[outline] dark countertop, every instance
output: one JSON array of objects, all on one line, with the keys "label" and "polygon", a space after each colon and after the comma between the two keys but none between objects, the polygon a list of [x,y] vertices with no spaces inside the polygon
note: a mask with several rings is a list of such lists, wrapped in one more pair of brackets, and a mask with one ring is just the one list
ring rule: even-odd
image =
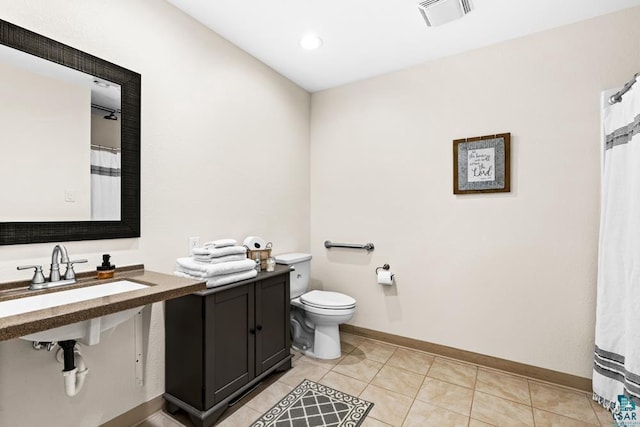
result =
[{"label": "dark countertop", "polygon": [[208,288],[194,293],[200,296],[204,296],[226,290],[249,283],[251,283],[260,280],[268,279],[268,278],[290,273],[290,266],[286,265],[282,265],[276,264],[274,272],[267,272],[265,269],[258,273],[257,277],[220,286]]},{"label": "dark countertop", "polygon": [[40,295],[46,293],[62,291],[121,280],[127,280],[150,286],[148,288],[136,290],[40,310],[0,318],[0,341],[7,340],[69,324],[122,311],[149,304],[179,297],[196,292],[206,290],[205,282],[144,270],[144,265],[118,268],[113,279],[95,280],[95,273],[86,273],[78,274],[78,283],[50,289],[33,291],[28,290],[29,281],[13,282],[0,284],[0,302],[16,298]]}]

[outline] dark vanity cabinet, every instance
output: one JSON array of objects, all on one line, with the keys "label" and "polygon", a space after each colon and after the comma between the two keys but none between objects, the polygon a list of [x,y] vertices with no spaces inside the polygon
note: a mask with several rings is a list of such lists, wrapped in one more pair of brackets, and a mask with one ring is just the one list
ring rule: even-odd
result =
[{"label": "dark vanity cabinet", "polygon": [[228,406],[229,402],[243,394],[270,373],[291,368],[289,303],[290,297],[289,269],[278,266],[274,273],[261,272],[253,279],[215,288],[166,301],[165,306],[166,356],[165,372],[166,392],[164,396],[167,401],[169,411],[174,412],[179,408],[184,409],[197,426],[211,426]]}]

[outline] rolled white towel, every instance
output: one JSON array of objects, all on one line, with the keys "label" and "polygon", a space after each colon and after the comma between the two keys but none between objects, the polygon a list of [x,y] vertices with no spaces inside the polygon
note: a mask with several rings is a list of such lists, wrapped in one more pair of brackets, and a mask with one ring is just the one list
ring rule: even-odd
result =
[{"label": "rolled white towel", "polygon": [[256,265],[254,261],[247,259],[236,261],[231,261],[223,263],[213,264],[199,262],[190,257],[183,257],[176,260],[178,270],[200,278],[205,278],[244,271],[254,269]]},{"label": "rolled white towel", "polygon": [[199,262],[209,264],[216,264],[247,259],[246,254],[238,254],[234,255],[230,255],[219,257],[214,257],[203,255],[193,255],[193,259]]},{"label": "rolled white towel", "polygon": [[227,238],[225,239],[220,239],[204,243],[203,247],[221,248],[231,246],[236,246],[238,242],[234,239]]},{"label": "rolled white towel", "polygon": [[[208,278],[206,283],[208,288],[216,287],[240,281],[245,280],[251,279],[257,276],[258,272],[254,269],[246,271],[218,276],[210,278]],[[180,271],[175,271],[174,275],[181,277],[196,279],[202,279]]]},{"label": "rolled white towel", "polygon": [[242,254],[246,254],[247,249],[243,246],[227,246],[219,248],[211,247],[197,247],[192,250],[193,255],[197,255],[202,257],[206,256],[215,258],[229,255]]}]

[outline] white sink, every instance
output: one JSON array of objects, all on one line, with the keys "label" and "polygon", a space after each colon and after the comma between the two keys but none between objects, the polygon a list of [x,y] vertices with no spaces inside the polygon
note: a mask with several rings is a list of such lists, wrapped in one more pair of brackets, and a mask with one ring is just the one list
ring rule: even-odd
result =
[{"label": "white sink", "polygon": [[[73,289],[54,292],[31,296],[0,302],[0,318],[59,306],[147,288],[145,285],[125,280]],[[20,337],[21,339],[33,341],[46,341],[77,340],[89,345],[98,344],[101,332],[110,329],[132,317],[144,307],[138,307],[123,311],[35,333]]]}]

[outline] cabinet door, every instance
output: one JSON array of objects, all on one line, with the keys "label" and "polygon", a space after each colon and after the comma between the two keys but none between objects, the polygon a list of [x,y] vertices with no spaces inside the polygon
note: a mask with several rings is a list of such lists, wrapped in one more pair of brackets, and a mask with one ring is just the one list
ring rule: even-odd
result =
[{"label": "cabinet door", "polygon": [[205,408],[211,407],[250,382],[255,377],[254,370],[255,339],[254,322],[254,284],[249,284],[213,294],[206,297],[205,308]]},{"label": "cabinet door", "polygon": [[255,374],[258,375],[276,364],[290,354],[290,323],[289,306],[290,302],[289,275],[287,274],[260,281],[255,284],[256,300],[256,370]]}]

